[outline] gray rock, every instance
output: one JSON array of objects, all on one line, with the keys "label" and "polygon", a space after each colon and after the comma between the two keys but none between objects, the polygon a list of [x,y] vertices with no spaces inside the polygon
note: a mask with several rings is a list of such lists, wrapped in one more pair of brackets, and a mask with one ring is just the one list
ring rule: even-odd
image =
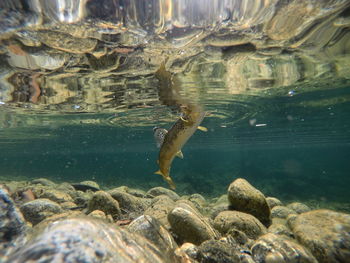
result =
[{"label": "gray rock", "polygon": [[45,178],[38,178],[31,181],[32,184],[40,184],[44,186],[55,186],[56,184],[50,180]]},{"label": "gray rock", "polygon": [[278,199],[274,197],[266,197],[266,200],[270,208],[271,209],[276,206],[283,206],[283,203]]},{"label": "gray rock", "polygon": [[162,195],[153,199],[151,205],[145,210],[144,215],[149,215],[156,219],[168,230],[171,228],[170,224],[167,217],[171,210],[172,211],[175,207],[175,203],[172,199],[167,196],[163,195]]},{"label": "gray rock", "polygon": [[287,263],[297,262],[308,263],[317,263],[317,261],[309,251],[302,246],[293,241],[282,236],[277,235],[270,233],[262,236],[254,243],[251,249],[255,262],[260,263],[270,262]]},{"label": "gray rock", "polygon": [[149,204],[149,200],[141,198],[136,197],[132,195],[122,191],[114,189],[107,192],[116,200],[117,200],[120,206],[122,213],[123,214],[127,216],[129,218],[135,218],[143,214],[143,213],[148,206]]},{"label": "gray rock", "polygon": [[254,216],[260,220],[265,226],[269,226],[271,222],[270,213],[270,209],[268,205],[264,195],[258,190],[251,185],[244,179],[240,178],[233,181],[230,185],[228,189],[228,198],[231,205],[233,209],[250,214]]},{"label": "gray rock", "polygon": [[283,219],[287,218],[288,215],[296,213],[295,212],[295,211],[284,206],[274,206],[271,210],[271,217],[274,218],[283,218]]},{"label": "gray rock", "polygon": [[288,207],[288,208],[293,210],[297,213],[300,214],[305,212],[309,212],[311,209],[306,205],[302,203],[296,202],[294,202],[286,206]]},{"label": "gray rock", "polygon": [[310,250],[320,263],[333,262],[349,262],[350,256],[350,215],[329,210],[321,209],[323,210],[316,210],[300,214],[296,218],[290,225],[295,236],[299,242]]},{"label": "gray rock", "polygon": [[159,221],[147,215],[146,216],[142,215],[134,220],[128,225],[127,229],[132,233],[136,233],[146,238],[150,241],[161,251],[170,257],[174,257],[174,250],[178,247],[175,241],[171,235],[159,222]]},{"label": "gray rock", "polygon": [[63,211],[59,204],[48,199],[37,199],[32,201],[31,201],[24,204],[20,207],[20,209],[25,219],[34,225],[51,216],[57,214],[62,213]]},{"label": "gray rock", "polygon": [[217,240],[210,240],[203,242],[198,248],[198,257],[200,262],[203,263],[214,263],[212,262],[221,263],[235,263],[240,262],[240,253],[241,255],[240,249],[229,244],[228,243]]},{"label": "gray rock", "polygon": [[173,191],[169,189],[167,189],[163,187],[153,187],[155,188],[151,188],[146,194],[155,197],[161,195],[167,195],[169,197],[174,201],[176,201],[180,199],[179,195]]},{"label": "gray rock", "polygon": [[230,230],[235,229],[239,230],[245,233],[249,238],[254,239],[258,238],[261,235],[265,234],[267,230],[265,226],[256,218],[252,215],[237,211],[225,211],[220,213],[215,219],[214,222],[214,226],[220,233],[225,234],[229,232]]},{"label": "gray rock", "polygon": [[10,197],[8,192],[0,186],[0,259],[6,257],[14,250],[16,246],[21,246],[24,242],[24,236],[26,231],[26,227],[25,222],[22,215],[15,206],[14,202]]},{"label": "gray rock", "polygon": [[178,262],[169,259],[166,255],[146,239],[141,236],[131,233],[99,220],[81,217],[79,218],[74,218],[57,221],[45,228],[24,246],[11,256],[5,263],[45,262],[66,263],[82,262],[101,263],[120,262],[127,263],[138,262],[151,263]]},{"label": "gray rock", "polygon": [[37,196],[39,198],[45,198],[53,201],[58,203],[69,202],[73,202],[73,198],[68,194],[64,192],[58,191],[60,190],[51,189],[47,189]]},{"label": "gray rock", "polygon": [[219,235],[216,231],[210,224],[208,220],[203,216],[195,209],[189,205],[184,203],[179,203],[168,215],[168,220],[171,226],[172,231],[176,234],[178,238],[180,243],[189,242],[198,245],[204,241],[210,239],[214,239],[219,237]]},{"label": "gray rock", "polygon": [[121,212],[118,201],[117,201],[108,193],[104,191],[99,191],[95,192],[88,204],[88,209],[87,213],[90,213],[95,210],[99,210],[103,211],[106,215],[110,215],[114,218],[112,219],[117,219],[121,217]]}]

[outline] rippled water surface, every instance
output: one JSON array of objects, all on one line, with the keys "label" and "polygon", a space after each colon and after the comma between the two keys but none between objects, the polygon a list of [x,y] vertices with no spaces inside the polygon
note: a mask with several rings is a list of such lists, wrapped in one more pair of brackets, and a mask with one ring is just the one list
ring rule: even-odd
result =
[{"label": "rippled water surface", "polygon": [[349,1],[205,1],[200,5],[195,1],[143,1],[105,1],[100,5],[95,1],[78,1],[73,6],[59,5],[66,1],[53,1],[38,5],[36,1],[5,1],[1,3],[0,26],[0,180],[5,181],[45,177],[57,181],[69,181],[94,180],[106,187],[124,185],[146,189],[156,186],[167,186],[159,175],[152,175],[157,169],[158,150],[153,139],[153,126],[168,128],[181,116],[176,109],[164,103],[161,93],[163,83],[154,75],[163,62],[182,98],[204,106],[207,113],[202,125],[208,128],[208,132],[197,131],[183,148],[184,159],[174,159],[171,174],[181,194],[201,193],[210,197],[224,194],[229,183],[239,176],[245,178],[265,194],[287,200],[301,200],[317,206],[333,206],[337,209],[349,211],[350,101],[350,64]]}]

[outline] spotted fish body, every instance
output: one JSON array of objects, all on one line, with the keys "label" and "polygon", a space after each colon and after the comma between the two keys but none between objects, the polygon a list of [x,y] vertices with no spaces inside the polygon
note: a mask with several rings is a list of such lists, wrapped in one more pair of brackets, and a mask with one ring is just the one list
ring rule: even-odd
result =
[{"label": "spotted fish body", "polygon": [[199,105],[190,104],[185,106],[182,117],[179,119],[165,135],[159,154],[158,162],[159,166],[159,171],[156,172],[156,174],[160,174],[168,183],[172,189],[175,189],[176,187],[170,176],[170,172],[172,161],[188,140],[194,133],[199,126],[203,119],[205,115],[203,108]]}]

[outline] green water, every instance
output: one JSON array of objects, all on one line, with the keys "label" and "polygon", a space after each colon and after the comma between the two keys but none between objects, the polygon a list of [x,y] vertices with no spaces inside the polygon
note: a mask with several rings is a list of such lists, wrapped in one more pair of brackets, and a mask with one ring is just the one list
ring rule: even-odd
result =
[{"label": "green water", "polygon": [[[350,81],[338,78],[328,78],[321,81],[314,81],[310,87],[310,83],[298,84],[298,86],[282,88],[272,94],[267,90],[264,95],[243,97],[236,95],[229,95],[227,100],[207,100],[204,104],[208,115],[201,124],[208,128],[208,132],[197,131],[183,149],[184,159],[175,159],[170,173],[177,186],[177,192],[183,194],[200,193],[208,197],[216,197],[224,194],[230,182],[239,177],[246,179],[268,196],[274,196],[286,201],[301,201],[317,206],[349,211],[350,201],[349,187],[350,125]],[[2,181],[15,180],[28,180],[34,178],[44,177],[57,182],[78,182],[84,180],[94,180],[103,187],[108,188],[125,185],[146,190],[156,186],[167,186],[160,176],[152,174],[157,170],[158,150],[154,142],[152,129],[155,125],[169,129],[178,116],[160,104],[151,108],[131,109],[119,115],[108,113],[71,113],[52,115],[45,113],[27,114],[9,110],[3,106],[3,126],[0,131],[0,173]],[[135,116],[151,116],[151,123],[138,127],[128,127],[128,116],[132,121]],[[174,121],[161,121],[157,124],[157,115],[171,115]],[[293,96],[287,93],[294,90]]]}]

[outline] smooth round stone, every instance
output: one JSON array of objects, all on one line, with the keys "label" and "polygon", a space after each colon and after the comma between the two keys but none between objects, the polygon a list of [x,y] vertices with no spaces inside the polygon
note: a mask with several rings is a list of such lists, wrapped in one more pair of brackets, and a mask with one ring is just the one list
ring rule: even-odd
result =
[{"label": "smooth round stone", "polygon": [[230,184],[228,191],[228,198],[229,202],[234,210],[236,210],[253,215],[258,219],[266,226],[270,225],[271,221],[270,214],[270,208],[268,205],[264,195],[260,191],[255,188],[248,182],[245,179],[239,178]]},{"label": "smooth round stone", "polygon": [[129,232],[99,220],[93,219],[89,217],[80,217],[56,221],[34,235],[35,237],[29,241],[15,253],[10,256],[6,263],[39,262],[71,263],[76,262],[102,263],[117,262],[130,263],[134,262],[155,263],[167,263],[176,262],[178,261],[172,260],[149,241],[141,236]]},{"label": "smooth round stone", "polygon": [[286,206],[288,207],[288,208],[293,210],[297,213],[300,214],[306,212],[308,212],[312,209],[306,205],[302,203],[296,202],[294,202]]},{"label": "smooth round stone", "polygon": [[134,220],[129,224],[127,228],[129,232],[138,234],[146,238],[153,243],[156,247],[162,251],[170,257],[174,256],[174,250],[178,247],[175,241],[169,232],[161,225],[159,221],[147,215],[142,215]]},{"label": "smooth round stone", "polygon": [[158,220],[165,228],[169,230],[171,228],[170,224],[168,220],[168,214],[174,209],[176,204],[175,203],[171,198],[165,195],[160,195],[162,196],[155,197],[152,201],[151,205],[145,210],[144,215],[149,215]]},{"label": "smooth round stone", "polygon": [[252,215],[237,211],[223,211],[215,218],[214,222],[214,226],[220,233],[225,234],[229,232],[230,230],[235,229],[239,230],[245,233],[249,238],[254,239],[258,238],[261,235],[265,234],[267,230],[265,226],[256,218]]},{"label": "smooth round stone", "polygon": [[31,181],[32,184],[40,184],[44,186],[55,186],[56,184],[50,180],[45,178],[38,178]]},{"label": "smooth round stone", "polygon": [[350,256],[350,214],[341,213],[330,210],[323,209],[321,210],[316,210],[300,214],[295,219],[290,225],[295,236],[299,242],[310,250],[320,263],[333,262],[337,263],[344,262],[349,262]]},{"label": "smooth round stone", "polygon": [[151,188],[146,194],[155,197],[161,195],[166,195],[172,199],[172,200],[176,201],[180,199],[180,196],[178,194],[171,190],[163,187],[153,187],[155,188]]},{"label": "smooth round stone", "polygon": [[240,255],[241,255],[239,247],[235,247],[228,243],[217,240],[209,240],[204,242],[198,247],[198,256],[199,262],[204,263],[211,263],[215,262],[222,263],[234,263],[241,262],[240,259]]},{"label": "smooth round stone", "polygon": [[284,206],[276,206],[272,208],[271,213],[272,218],[280,218],[284,219],[287,218],[288,215],[296,213],[295,212],[295,211]]},{"label": "smooth round stone", "polygon": [[118,201],[119,204],[123,214],[132,214],[132,217],[137,217],[143,214],[143,213],[148,206],[149,205],[149,201],[148,199],[140,198],[134,196],[126,192],[114,189],[107,192],[114,198],[114,199]]},{"label": "smooth round stone", "polygon": [[180,203],[168,214],[168,220],[171,226],[172,231],[179,237],[180,243],[189,242],[198,245],[206,240],[218,238],[220,236],[213,227],[212,227],[207,219],[191,206],[184,203]]},{"label": "smooth round stone", "polygon": [[48,199],[38,199],[31,201],[24,204],[20,207],[20,209],[25,219],[34,225],[37,224],[44,219],[56,214],[62,213],[63,211],[59,204]]},{"label": "smooth round stone", "polygon": [[106,215],[110,215],[115,219],[119,218],[121,214],[121,212],[118,201],[117,201],[108,193],[104,191],[98,191],[96,192],[95,192],[88,204],[88,209],[87,213],[89,213],[95,210],[99,210],[103,211]]},{"label": "smooth round stone", "polygon": [[41,198],[45,198],[53,201],[59,203],[69,202],[73,202],[73,201],[72,197],[68,194],[64,192],[59,191],[54,189],[47,189],[46,191],[45,189],[43,193],[38,196]]},{"label": "smooth round stone", "polygon": [[276,206],[283,206],[283,203],[278,199],[274,197],[266,197],[266,200],[270,208],[271,209]]},{"label": "smooth round stone", "polygon": [[285,236],[290,238],[294,238],[294,236],[292,232],[286,225],[282,224],[273,224],[268,228],[268,232],[271,233],[278,235],[285,235]]},{"label": "smooth round stone", "polygon": [[254,244],[251,249],[255,262],[260,263],[268,263],[272,262],[281,263],[300,262],[307,263],[317,263],[317,261],[311,253],[307,249],[288,238],[270,233],[268,233],[260,237]]},{"label": "smooth round stone", "polygon": [[91,212],[87,215],[89,216],[100,219],[106,219],[106,215],[103,211],[99,210],[95,210]]}]

